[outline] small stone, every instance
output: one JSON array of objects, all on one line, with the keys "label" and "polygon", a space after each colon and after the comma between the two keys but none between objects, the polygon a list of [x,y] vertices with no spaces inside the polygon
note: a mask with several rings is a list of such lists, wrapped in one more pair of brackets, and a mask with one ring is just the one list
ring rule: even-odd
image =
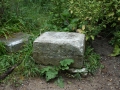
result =
[{"label": "small stone", "polygon": [[87,73],[89,71],[85,68],[79,69],[72,69],[74,68],[68,70],[72,73]]},{"label": "small stone", "polygon": [[22,46],[27,42],[30,35],[25,33],[19,32],[20,33],[16,33],[10,36],[11,37],[4,38],[0,38],[0,41],[5,43],[6,48],[8,52],[16,52],[21,49],[22,49]]}]

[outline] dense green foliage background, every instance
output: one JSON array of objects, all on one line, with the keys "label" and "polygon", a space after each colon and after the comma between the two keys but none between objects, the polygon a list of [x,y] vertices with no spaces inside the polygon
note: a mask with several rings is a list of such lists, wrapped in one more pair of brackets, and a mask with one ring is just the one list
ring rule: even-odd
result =
[{"label": "dense green foliage background", "polygon": [[[120,1],[118,0],[45,0],[47,1],[39,0],[1,0],[0,7],[1,5],[0,12],[0,18],[1,16],[0,23],[1,28],[0,33],[0,35],[4,35],[8,34],[12,32],[24,31],[28,31],[29,32],[37,30],[41,30],[45,29],[45,30],[68,31],[74,31],[78,30],[78,32],[87,34],[86,35],[86,38],[87,40],[92,39],[92,41],[97,34],[102,33],[103,36],[107,34],[107,36],[114,37],[114,39],[118,39],[119,35],[120,21]],[[49,22],[45,23],[41,23],[45,21],[46,17],[48,18],[49,16]],[[117,43],[120,41],[112,40],[112,45],[113,43]],[[42,24],[45,24],[43,28],[41,29],[40,28]],[[46,16],[41,16],[41,14],[47,15]],[[44,20],[40,18],[45,18]]]}]

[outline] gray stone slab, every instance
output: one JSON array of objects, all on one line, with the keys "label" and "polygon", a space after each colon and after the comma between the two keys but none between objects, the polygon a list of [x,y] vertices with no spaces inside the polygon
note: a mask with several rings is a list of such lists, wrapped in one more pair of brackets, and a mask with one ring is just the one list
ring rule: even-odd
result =
[{"label": "gray stone slab", "polygon": [[22,46],[27,42],[30,35],[25,33],[19,32],[20,33],[16,33],[6,38],[0,38],[0,41],[5,43],[7,51],[10,52],[16,52],[21,49],[22,49]]},{"label": "gray stone slab", "polygon": [[58,65],[61,60],[68,59],[72,59],[74,60],[74,64],[70,67],[79,68],[83,65],[83,59],[85,47],[85,35],[83,34],[68,32],[46,32],[44,33],[35,40],[33,44],[33,57],[37,63],[44,65]]}]

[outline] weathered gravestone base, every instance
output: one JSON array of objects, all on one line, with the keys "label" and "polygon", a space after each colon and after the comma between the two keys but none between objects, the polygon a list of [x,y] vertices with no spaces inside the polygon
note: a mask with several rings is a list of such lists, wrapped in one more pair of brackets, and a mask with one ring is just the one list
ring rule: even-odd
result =
[{"label": "weathered gravestone base", "polygon": [[16,52],[21,49],[22,49],[22,46],[27,42],[30,35],[25,33],[19,32],[20,33],[16,33],[10,36],[11,37],[4,38],[0,38],[0,42],[6,43],[5,44],[6,48],[8,52]]},{"label": "weathered gravestone base", "polygon": [[68,59],[72,59],[74,60],[74,64],[71,65],[72,68],[80,68],[83,64],[83,60],[85,45],[85,36],[84,34],[65,32],[48,32],[44,33],[35,40],[33,44],[33,57],[36,63],[47,66],[48,65],[53,65],[57,66],[61,60]]}]

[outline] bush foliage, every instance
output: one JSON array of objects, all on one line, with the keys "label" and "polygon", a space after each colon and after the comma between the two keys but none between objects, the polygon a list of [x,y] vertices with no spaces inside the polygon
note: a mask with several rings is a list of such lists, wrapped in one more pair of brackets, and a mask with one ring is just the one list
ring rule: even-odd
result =
[{"label": "bush foliage", "polygon": [[[116,46],[117,43],[117,48],[120,49],[120,47],[118,44],[120,43],[120,32],[119,34],[120,30],[120,1],[118,0],[55,0],[51,0],[54,6],[51,10],[52,18],[50,22],[52,25],[48,25],[50,26],[49,29],[52,29],[64,31],[76,31],[80,33],[84,33],[86,36],[86,40],[94,40],[95,37],[100,34],[101,35],[106,37],[107,38],[112,40],[112,45]],[[120,53],[119,51],[116,55],[119,55]],[[116,52],[114,49],[114,53]]]}]

